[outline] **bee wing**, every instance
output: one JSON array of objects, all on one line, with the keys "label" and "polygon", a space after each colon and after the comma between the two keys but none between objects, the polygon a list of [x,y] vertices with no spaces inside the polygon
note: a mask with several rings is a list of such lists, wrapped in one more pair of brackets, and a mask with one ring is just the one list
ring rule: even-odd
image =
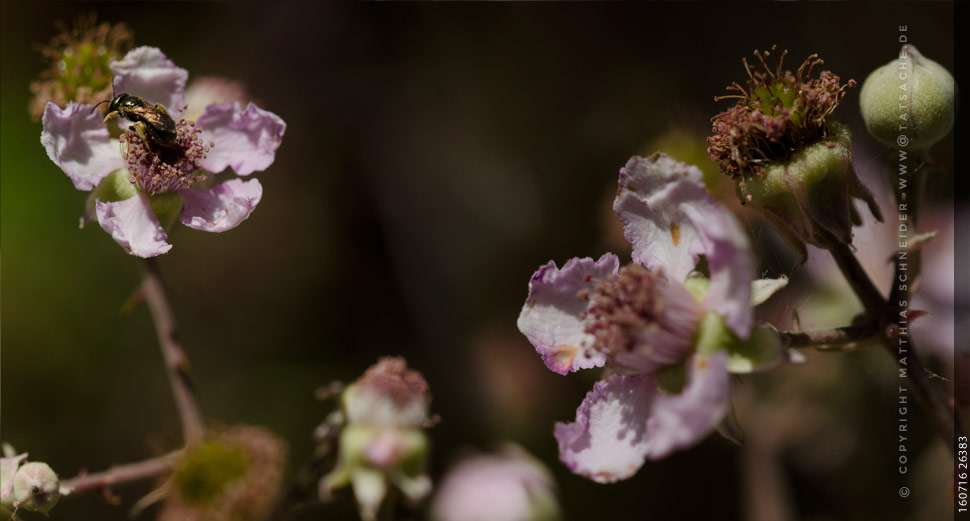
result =
[{"label": "bee wing", "polygon": [[146,105],[144,106],[140,106],[132,107],[127,110],[128,114],[154,127],[165,127],[171,121],[171,117],[165,112],[160,112],[154,107]]},{"label": "bee wing", "polygon": [[168,116],[171,120],[171,117],[164,106],[161,104],[155,104],[154,108],[159,112],[165,116]]}]

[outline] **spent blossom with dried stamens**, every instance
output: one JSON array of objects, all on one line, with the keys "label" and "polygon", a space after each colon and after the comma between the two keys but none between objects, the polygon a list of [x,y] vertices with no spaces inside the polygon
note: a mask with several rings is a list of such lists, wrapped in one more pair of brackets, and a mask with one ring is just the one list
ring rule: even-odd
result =
[{"label": "spent blossom with dried stamens", "polygon": [[123,56],[132,48],[133,40],[131,32],[124,23],[112,24],[106,22],[96,23],[96,14],[79,15],[71,28],[58,21],[57,28],[61,31],[46,44],[37,46],[48,67],[41,73],[39,79],[30,83],[31,98],[29,111],[33,120],[40,120],[49,101],[64,109],[69,102],[84,104],[93,104],[112,95],[112,72],[109,65]]},{"label": "spent blossom with dried stamens", "polygon": [[163,508],[158,517],[158,521],[258,521],[266,519],[279,497],[286,461],[287,448],[285,442],[273,433],[261,427],[246,425],[235,425],[212,432],[206,441],[187,447],[169,481],[168,494]]},{"label": "spent blossom with dried stamens", "polygon": [[397,357],[386,357],[381,359],[356,381],[345,389],[341,397],[343,414],[345,421],[339,436],[338,466],[319,481],[319,493],[322,500],[330,497],[333,491],[348,484],[352,485],[362,520],[369,521],[375,520],[390,487],[397,489],[409,501],[418,502],[431,491],[431,482],[426,473],[428,441],[423,429],[429,423],[428,410],[431,399],[426,381],[420,373],[408,368],[405,359]]},{"label": "spent blossom with dried stamens", "polygon": [[832,115],[854,80],[841,84],[838,76],[829,71],[821,71],[817,77],[813,77],[814,68],[824,62],[814,54],[808,57],[795,72],[783,70],[785,52],[773,47],[769,52],[754,51],[762,69],[753,68],[743,59],[748,78],[746,87],[735,83],[728,88],[734,93],[718,97],[714,100],[735,99],[735,105],[712,118],[713,135],[708,138],[710,156],[718,163],[721,170],[735,181],[741,203],[760,209],[804,260],[806,243],[825,248],[837,243],[850,244],[852,239],[851,226],[860,224],[861,220],[852,203],[853,197],[866,201],[872,214],[881,219],[881,214],[871,194],[858,178],[852,164],[851,136],[845,125],[833,120]]},{"label": "spent blossom with dried stamens", "polygon": [[624,225],[624,235],[633,247],[633,262],[621,268],[616,255],[607,252],[597,260],[574,257],[559,269],[552,260],[534,274],[517,324],[553,372],[562,373],[605,366],[609,373],[595,385],[577,411],[576,422],[555,426],[561,460],[573,471],[600,483],[630,478],[647,459],[658,459],[701,440],[719,425],[730,407],[730,372],[748,372],[785,362],[786,353],[768,330],[753,325],[753,307],[785,285],[785,280],[753,280],[754,262],[746,234],[729,210],[716,204],[704,186],[700,170],[659,153],[647,158],[633,157],[620,172],[618,193],[613,206]]},{"label": "spent blossom with dried stamens", "polygon": [[[176,121],[177,137],[175,144],[167,145],[148,137],[148,144],[135,131],[125,130],[117,141],[111,137],[100,113],[92,112],[92,106],[70,103],[63,109],[50,102],[45,108],[41,141],[51,160],[65,172],[79,190],[92,191],[80,224],[95,219],[128,253],[142,257],[152,257],[168,251],[167,232],[176,220],[193,229],[216,232],[232,229],[247,218],[261,199],[262,188],[258,180],[243,181],[237,178],[209,187],[200,183],[211,174],[218,174],[230,166],[240,177],[265,169],[272,164],[286,127],[281,118],[250,103],[244,110],[238,102],[209,104],[195,122],[185,118],[184,91],[188,73],[174,64],[158,48],[138,47],[111,65],[115,91],[143,98],[149,103],[165,106]],[[127,128],[130,122],[117,118],[122,128]]]},{"label": "spent blossom with dried stamens", "polygon": [[736,105],[712,118],[714,135],[708,138],[710,154],[724,173],[736,177],[750,170],[764,175],[764,164],[773,161],[786,161],[798,149],[822,139],[827,134],[827,119],[834,111],[845,94],[845,88],[856,85],[853,79],[842,85],[838,76],[829,71],[822,71],[816,79],[812,77],[813,69],[824,62],[815,54],[809,55],[795,72],[782,70],[787,50],[779,52],[774,45],[770,51],[754,51],[755,56],[759,59],[762,69],[752,68],[744,58],[743,62],[748,76],[746,88],[734,82],[728,89],[735,94],[714,97],[716,101],[727,99],[737,99]]}]

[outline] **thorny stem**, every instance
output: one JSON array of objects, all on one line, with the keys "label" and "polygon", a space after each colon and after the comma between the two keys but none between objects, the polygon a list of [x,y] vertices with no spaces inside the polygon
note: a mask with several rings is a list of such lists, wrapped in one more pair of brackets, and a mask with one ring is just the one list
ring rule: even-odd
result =
[{"label": "thorny stem", "polygon": [[[828,249],[845,277],[861,302],[868,316],[875,321],[875,326],[889,354],[894,358],[901,369],[905,369],[908,382],[923,402],[943,439],[952,445],[956,420],[953,409],[948,405],[946,398],[941,395],[941,389],[933,386],[929,380],[928,373],[921,363],[913,338],[905,334],[900,334],[898,312],[889,302],[882,297],[848,246],[831,238]],[[906,344],[900,342],[905,337]],[[897,280],[899,272],[893,278]]]},{"label": "thorny stem", "polygon": [[871,338],[877,333],[872,324],[863,324],[831,329],[824,329],[794,332],[782,331],[778,332],[779,337],[786,341],[789,348],[823,348],[827,346],[845,345],[863,341]]},{"label": "thorny stem", "polygon": [[189,361],[177,338],[175,318],[171,310],[156,259],[150,258],[144,261],[145,270],[142,288],[156,328],[158,339],[166,366],[168,376],[181,422],[184,441],[188,445],[201,441],[204,431],[202,419],[194,398],[192,385],[188,375]]},{"label": "thorny stem", "polygon": [[104,471],[92,474],[82,473],[77,476],[61,482],[61,489],[64,496],[72,497],[77,494],[92,491],[105,490],[114,485],[124,484],[151,478],[161,475],[172,470],[181,454],[182,450],[177,450],[164,455],[143,461],[114,466]]}]

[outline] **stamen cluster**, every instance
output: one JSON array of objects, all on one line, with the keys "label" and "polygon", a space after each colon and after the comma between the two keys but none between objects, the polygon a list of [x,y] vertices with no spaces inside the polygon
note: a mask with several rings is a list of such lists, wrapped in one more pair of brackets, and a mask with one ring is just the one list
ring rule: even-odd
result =
[{"label": "stamen cluster", "polygon": [[822,71],[817,78],[811,78],[814,67],[824,62],[814,54],[810,55],[794,73],[782,69],[787,51],[778,52],[774,45],[770,51],[755,51],[763,70],[755,70],[743,59],[748,76],[747,88],[735,83],[727,88],[737,94],[715,97],[716,102],[723,99],[737,99],[735,106],[713,117],[713,135],[708,138],[708,153],[719,165],[721,170],[733,178],[751,170],[763,177],[765,164],[774,161],[786,161],[798,150],[825,137],[827,132],[827,119],[833,112],[845,94],[845,88],[856,85],[853,79],[842,85],[838,76],[829,71]]},{"label": "stamen cluster", "polygon": [[639,336],[646,331],[659,329],[665,306],[663,295],[659,288],[658,276],[639,264],[633,263],[621,268],[616,275],[598,282],[591,293],[588,290],[580,293],[579,298],[590,298],[590,305],[587,311],[585,332],[594,336],[596,349],[613,354],[633,351],[638,345]]},{"label": "stamen cluster", "polygon": [[128,180],[149,195],[156,195],[189,188],[193,185],[206,179],[203,174],[197,174],[201,169],[198,162],[205,158],[212,145],[204,143],[200,136],[202,130],[195,127],[195,122],[182,119],[177,122],[177,139],[173,145],[165,145],[148,136],[146,144],[137,133],[131,130],[123,133],[120,139],[123,146],[124,156],[130,176]]}]

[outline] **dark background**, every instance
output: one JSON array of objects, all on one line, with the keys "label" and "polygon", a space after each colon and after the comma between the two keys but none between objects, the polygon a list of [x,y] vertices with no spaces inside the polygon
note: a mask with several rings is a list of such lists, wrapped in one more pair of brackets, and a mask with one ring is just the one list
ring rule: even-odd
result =
[{"label": "dark background", "polygon": [[[715,435],[698,447],[646,465],[634,479],[605,487],[570,474],[558,461],[552,425],[569,420],[597,375],[560,376],[548,371],[514,325],[532,273],[542,263],[617,250],[608,210],[618,170],[632,154],[653,152],[652,144],[672,135],[693,152],[702,151],[711,116],[727,106],[712,100],[731,82],[745,80],[741,58],[773,44],[789,49],[792,68],[814,51],[841,77],[862,81],[871,70],[895,58],[900,24],[923,54],[953,70],[953,3],[827,4],[474,4],[52,3],[33,5],[2,4],[2,125],[0,129],[2,278],[2,438],[68,476],[151,455],[178,446],[179,428],[148,313],[143,307],[126,316],[118,310],[139,282],[139,265],[96,226],[76,229],[86,194],[76,191],[39,145],[40,125],[27,118],[28,84],[44,66],[32,45],[50,40],[55,24],[95,10],[100,21],[125,22],[134,32],[135,44],[157,46],[193,77],[216,75],[242,80],[261,107],[279,114],[289,125],[273,166],[258,175],[265,195],[251,218],[237,229],[218,235],[179,228],[169,236],[175,248],[161,259],[203,412],[215,422],[264,424],[290,441],[291,471],[312,451],[311,432],[327,410],[313,398],[314,388],[335,379],[351,381],[381,355],[403,355],[427,377],[442,421],[431,431],[435,479],[463,448],[489,449],[513,439],[543,460],[555,473],[567,519],[747,519],[754,504],[778,495],[758,488],[750,448],[740,448]],[[782,472],[788,502],[797,519],[935,519],[950,499],[945,452],[924,421],[911,446],[930,470],[900,478],[896,472],[894,368],[884,353],[863,351],[747,380],[737,400],[753,393],[763,421],[739,414],[747,429],[768,429],[787,418],[809,423],[771,456]],[[111,507],[92,497],[63,502],[51,519],[120,519],[146,486],[123,489],[124,507]],[[778,381],[798,374],[822,374],[794,400],[810,401],[827,413],[814,417],[771,394]],[[863,131],[855,88],[836,113],[873,156],[885,152]],[[335,509],[310,511],[354,518],[352,504],[344,497]],[[949,179],[937,179],[929,196],[946,197]],[[904,482],[915,491],[905,502],[896,493]]]}]

